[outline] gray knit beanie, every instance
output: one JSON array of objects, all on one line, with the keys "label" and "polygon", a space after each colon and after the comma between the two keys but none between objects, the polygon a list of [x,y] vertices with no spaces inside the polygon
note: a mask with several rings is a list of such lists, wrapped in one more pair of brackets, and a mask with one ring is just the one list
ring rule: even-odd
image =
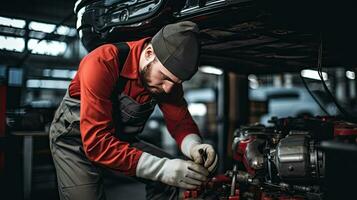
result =
[{"label": "gray knit beanie", "polygon": [[184,21],[173,24],[165,25],[158,33],[156,33],[152,39],[152,43],[155,53],[157,57],[163,65],[166,68],[173,74],[183,81],[188,80],[197,72],[198,68],[198,63],[200,47],[198,39],[198,34],[199,30],[197,25],[195,23],[188,21]]}]

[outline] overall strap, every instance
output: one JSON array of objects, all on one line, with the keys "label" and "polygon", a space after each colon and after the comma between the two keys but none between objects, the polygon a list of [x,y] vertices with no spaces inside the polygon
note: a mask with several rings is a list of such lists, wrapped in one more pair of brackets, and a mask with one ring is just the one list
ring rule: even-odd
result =
[{"label": "overall strap", "polygon": [[[114,44],[119,50],[119,74],[120,74],[123,68],[125,62],[128,56],[130,49],[130,48],[126,42],[121,42],[117,43],[114,43]],[[114,93],[120,94],[122,92],[126,82],[127,81],[123,78],[118,77],[118,81],[116,85],[116,88]]]}]

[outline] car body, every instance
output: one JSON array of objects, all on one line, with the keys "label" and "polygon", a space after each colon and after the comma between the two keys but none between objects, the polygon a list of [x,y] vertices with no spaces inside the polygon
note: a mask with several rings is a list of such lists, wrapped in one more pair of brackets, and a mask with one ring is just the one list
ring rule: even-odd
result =
[{"label": "car body", "polygon": [[[239,73],[251,73],[296,72],[309,66],[315,66],[317,62],[317,53],[320,42],[329,44],[323,46],[324,56],[324,66],[344,66],[355,65],[355,57],[352,52],[357,43],[356,32],[349,24],[353,24],[356,17],[352,6],[347,2],[332,4],[327,2],[317,1],[312,2],[307,0],[297,1],[269,0],[179,0],[78,0],[75,10],[77,17],[77,29],[83,44],[89,52],[101,44],[135,40],[154,35],[160,28],[169,23],[186,20],[193,21],[199,25],[202,50],[201,55],[201,64],[214,66]],[[343,11],[336,15],[330,15],[337,11]],[[324,10],[319,9],[323,2]]]},{"label": "car body", "polygon": [[86,0],[78,0],[74,9],[77,16],[77,29],[80,33],[81,40],[85,47],[90,51],[101,44],[109,42],[115,42],[139,39],[143,37],[151,36],[159,30],[163,25],[177,21],[186,20],[201,21],[200,15],[204,21],[209,17],[222,13],[227,12],[227,8],[233,8],[235,5],[252,0],[204,0],[206,1],[192,0],[179,1],[173,0],[109,0],[104,1]]}]

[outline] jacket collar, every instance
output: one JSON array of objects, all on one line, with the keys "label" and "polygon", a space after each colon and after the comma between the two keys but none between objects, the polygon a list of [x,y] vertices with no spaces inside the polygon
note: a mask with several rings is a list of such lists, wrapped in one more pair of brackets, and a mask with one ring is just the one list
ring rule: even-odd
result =
[{"label": "jacket collar", "polygon": [[[149,37],[136,41],[127,42],[127,43],[129,46],[130,50],[128,54],[127,58],[120,73],[120,76],[130,79],[138,79],[139,75],[139,66],[140,56],[145,44],[149,42],[151,38]],[[119,52],[120,54],[120,49]]]}]

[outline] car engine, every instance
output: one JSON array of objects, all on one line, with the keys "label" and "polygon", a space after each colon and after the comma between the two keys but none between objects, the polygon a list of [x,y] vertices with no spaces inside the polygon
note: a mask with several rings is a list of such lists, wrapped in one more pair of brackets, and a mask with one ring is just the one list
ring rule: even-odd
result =
[{"label": "car engine", "polygon": [[[301,118],[273,118],[269,121],[273,126],[256,125],[244,126],[235,131],[232,146],[232,169],[223,174],[215,176],[200,189],[185,191],[184,195],[184,199],[256,200],[294,200],[317,199],[335,199],[329,198],[328,193],[330,182],[335,184],[334,180],[326,179],[326,168],[334,172],[336,168],[335,166],[336,160],[329,162],[330,155],[328,147],[331,142],[336,143],[341,146],[351,145],[356,148],[357,129],[357,125],[352,123],[345,122],[333,117],[303,117]],[[335,153],[335,157],[342,159],[342,157]],[[344,180],[342,183],[348,183]],[[339,162],[342,164],[343,160]]]}]

